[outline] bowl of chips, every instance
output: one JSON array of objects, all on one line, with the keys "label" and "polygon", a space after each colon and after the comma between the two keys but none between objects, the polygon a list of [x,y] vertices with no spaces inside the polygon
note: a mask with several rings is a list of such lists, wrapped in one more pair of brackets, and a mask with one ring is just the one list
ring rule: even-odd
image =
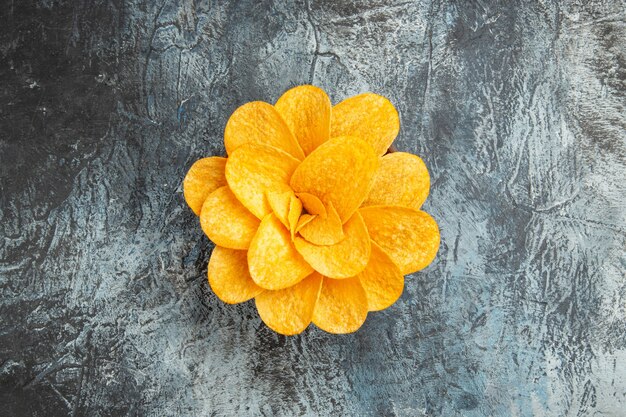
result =
[{"label": "bowl of chips", "polygon": [[304,85],[286,91],[274,105],[260,101],[245,103],[233,113],[226,124],[223,140],[228,157],[209,157],[198,160],[190,168],[183,182],[184,197],[191,210],[199,217],[201,229],[215,245],[208,267],[208,281],[216,297],[231,305],[254,299],[261,320],[275,332],[286,335],[299,334],[312,324],[329,333],[341,334],[354,332],[364,324],[368,313],[385,309],[395,303],[403,292],[405,275],[421,270],[432,262],[439,248],[440,236],[436,221],[420,208],[429,194],[430,179],[426,165],[418,156],[403,152],[389,152],[400,128],[399,114],[388,99],[373,93],[360,94],[332,105],[328,95],[319,87]]}]

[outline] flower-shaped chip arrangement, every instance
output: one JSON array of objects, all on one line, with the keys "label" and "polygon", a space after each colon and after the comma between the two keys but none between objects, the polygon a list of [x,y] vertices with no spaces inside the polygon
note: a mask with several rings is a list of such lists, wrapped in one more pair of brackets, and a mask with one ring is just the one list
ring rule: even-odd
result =
[{"label": "flower-shaped chip arrangement", "polygon": [[259,101],[244,104],[233,113],[225,127],[224,142],[228,157],[207,157],[194,163],[184,179],[184,196],[189,206],[200,219],[202,230],[216,245],[208,264],[208,279],[213,292],[226,303],[241,303],[254,298],[259,315],[265,324],[278,333],[289,335],[301,333],[311,323],[329,333],[350,333],[360,328],[369,312],[387,308],[400,297],[404,286],[404,275],[423,269],[433,261],[441,240],[435,219],[419,209],[428,196],[430,181],[426,166],[418,156],[402,152],[386,153],[399,131],[399,115],[388,99],[370,92],[349,98],[333,106],[325,92],[317,87],[305,85],[288,90],[274,105]]}]

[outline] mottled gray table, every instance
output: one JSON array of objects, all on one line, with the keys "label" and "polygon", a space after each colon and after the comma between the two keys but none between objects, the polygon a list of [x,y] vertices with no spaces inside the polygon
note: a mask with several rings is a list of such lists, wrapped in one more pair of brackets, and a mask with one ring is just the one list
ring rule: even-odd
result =
[{"label": "mottled gray table", "polygon": [[[437,416],[626,416],[626,5],[623,1],[525,2],[507,5],[486,1],[319,1],[291,2],[171,0],[3,1],[0,12],[0,414],[10,416],[204,416],[208,415]],[[311,82],[327,90],[334,102],[367,90],[387,95],[401,112],[402,129],[396,146],[423,156],[432,174],[432,192],[425,207],[441,224],[442,242],[438,258],[427,270],[409,277],[402,299],[389,310],[371,315],[356,334],[334,337],[312,327],[299,337],[278,337],[261,323],[252,303],[227,307],[212,294],[206,282],[206,264],[212,248],[182,198],[181,179],[197,157],[223,154],[222,131],[231,112],[245,101],[274,101],[286,88]]]}]

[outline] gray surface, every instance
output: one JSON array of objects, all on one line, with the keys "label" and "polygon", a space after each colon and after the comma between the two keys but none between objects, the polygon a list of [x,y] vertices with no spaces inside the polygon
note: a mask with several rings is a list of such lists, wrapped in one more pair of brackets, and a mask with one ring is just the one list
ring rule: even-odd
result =
[{"label": "gray surface", "polygon": [[[620,416],[626,408],[626,185],[626,50],[625,3],[617,1],[535,2],[506,6],[482,2],[348,2],[276,3],[197,1],[39,1],[4,1],[0,15],[0,314],[0,415],[151,415],[269,415]],[[286,88],[309,81],[326,89],[334,102],[368,89],[389,97],[401,112],[402,128],[397,147],[423,156],[432,174],[433,186],[426,208],[442,226],[442,246],[434,265],[408,279],[401,301],[386,311],[370,315],[362,329],[353,335],[330,336],[312,327],[299,337],[281,337],[264,328],[251,303],[226,307],[211,292],[204,277],[211,247],[182,198],[180,183],[190,164],[199,157],[223,153],[222,130],[231,112],[242,103],[258,99],[273,102]]]}]

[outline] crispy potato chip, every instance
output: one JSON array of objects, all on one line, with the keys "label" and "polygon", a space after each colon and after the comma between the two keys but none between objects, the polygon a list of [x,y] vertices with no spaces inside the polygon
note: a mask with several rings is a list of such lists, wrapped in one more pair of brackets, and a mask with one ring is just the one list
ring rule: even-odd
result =
[{"label": "crispy potato chip", "polygon": [[298,334],[307,328],[311,321],[316,303],[320,292],[322,281],[322,276],[317,273],[313,273],[295,285],[285,289],[273,291],[267,290],[256,297],[255,301],[257,310],[263,322],[270,328],[276,332],[285,335],[293,335]]},{"label": "crispy potato chip", "polygon": [[325,92],[319,88],[311,85],[302,85],[289,90],[282,95],[275,105],[276,109],[295,136],[307,156],[319,145],[329,139],[330,135],[330,126],[331,104],[330,100]]},{"label": "crispy potato chip", "polygon": [[216,246],[213,251],[208,266],[208,278],[211,288],[218,298],[227,303],[234,304],[247,301],[262,293],[264,290],[255,284],[248,271],[247,252],[242,250],[235,250]]},{"label": "crispy potato chip", "polygon": [[317,215],[314,215],[304,214],[299,218],[295,231],[297,233],[305,226],[317,217]]},{"label": "crispy potato chip", "polygon": [[292,240],[299,219],[302,211],[302,204],[292,191],[288,191],[280,193],[267,192],[267,199],[274,213],[278,218],[292,234]]},{"label": "crispy potato chip", "polygon": [[273,106],[267,103],[259,101],[245,103],[232,114],[227,123],[224,134],[224,143],[228,154],[231,155],[234,150],[247,143],[266,145],[283,150],[285,152],[300,160],[304,159],[304,154],[300,146],[287,125],[280,115]]},{"label": "crispy potato chip", "polygon": [[273,212],[277,217],[285,226],[286,228],[290,229],[289,218],[289,214],[291,201],[291,197],[294,196],[293,191],[275,192],[268,191],[266,194],[267,200]]},{"label": "crispy potato chip", "polygon": [[366,294],[367,302],[369,311],[375,311],[382,310],[392,305],[401,296],[404,286],[404,277],[399,269],[389,257],[376,243],[372,242],[371,254],[369,262],[365,269],[357,276]]},{"label": "crispy potato chip", "polygon": [[360,139],[352,137],[337,137],[329,140],[321,145],[314,151],[300,164],[292,175],[290,184],[296,193],[307,193],[315,195],[327,206],[330,201],[337,211],[343,223],[347,221],[368,195],[371,187],[373,177],[379,165],[378,158],[369,144]]},{"label": "crispy potato chip", "polygon": [[228,186],[224,186],[211,193],[206,199],[202,208],[200,218],[201,227],[205,234],[217,245],[232,249],[247,249],[261,222],[241,204],[230,190]]},{"label": "crispy potato chip", "polygon": [[394,152],[381,157],[381,164],[374,177],[372,188],[368,197],[364,202],[363,206],[383,205],[402,206],[418,210],[427,198],[429,192],[430,180],[427,168],[423,161],[417,155],[401,152]]},{"label": "crispy potato chip", "polygon": [[341,280],[336,280],[324,277],[320,294],[314,309],[312,321],[316,326],[325,331],[330,333],[341,334],[351,333],[359,329],[366,319],[368,311],[367,300],[365,292],[358,278],[355,277]]},{"label": "crispy potato chip", "polygon": [[308,264],[296,250],[290,238],[290,233],[272,212],[266,216],[261,223],[258,230],[251,243],[248,255],[250,274],[257,285],[269,290],[279,290],[294,285],[313,272],[313,268]]},{"label": "crispy potato chip", "polygon": [[320,199],[314,195],[309,193],[296,193],[296,195],[301,201],[304,208],[307,212],[309,214],[317,215],[326,216],[326,209],[324,205]]},{"label": "crispy potato chip", "polygon": [[297,228],[298,221],[302,212],[302,202],[294,194],[290,194],[290,201],[288,217],[288,228],[291,233],[292,241],[294,238],[295,232],[296,226]]},{"label": "crispy potato chip", "polygon": [[289,184],[290,177],[300,162],[281,150],[267,146],[248,143],[241,146],[231,153],[226,164],[225,174],[229,186],[240,202],[261,220],[273,210],[266,198],[266,193],[271,192],[279,194],[285,192],[291,191]]},{"label": "crispy potato chip", "polygon": [[308,241],[316,245],[333,245],[341,241],[345,236],[343,230],[343,226],[338,214],[331,202],[329,202],[326,216],[319,215],[298,230],[302,237]]},{"label": "crispy potato chip", "polygon": [[437,224],[433,218],[425,212],[407,208],[394,206],[372,206],[359,209],[364,220],[371,239],[383,249],[404,275],[423,269],[432,262],[439,248],[440,236]]},{"label": "crispy potato chip", "polygon": [[294,243],[297,250],[312,267],[323,275],[329,277],[339,279],[353,277],[365,269],[370,256],[371,245],[368,233],[362,218],[357,211],[344,226],[345,238],[337,244],[325,246],[316,245],[309,242],[301,237],[296,237]]},{"label": "crispy potato chip", "polygon": [[199,216],[204,202],[210,193],[221,187],[226,185],[225,172],[226,158],[218,157],[207,157],[196,161],[191,167],[185,177],[183,183],[183,191],[185,200],[194,213]]},{"label": "crispy potato chip", "polygon": [[331,138],[347,135],[355,136],[361,138],[370,144],[379,156],[383,156],[398,134],[400,125],[398,113],[391,102],[384,97],[371,93],[366,93],[346,99],[334,106],[331,113]]}]

